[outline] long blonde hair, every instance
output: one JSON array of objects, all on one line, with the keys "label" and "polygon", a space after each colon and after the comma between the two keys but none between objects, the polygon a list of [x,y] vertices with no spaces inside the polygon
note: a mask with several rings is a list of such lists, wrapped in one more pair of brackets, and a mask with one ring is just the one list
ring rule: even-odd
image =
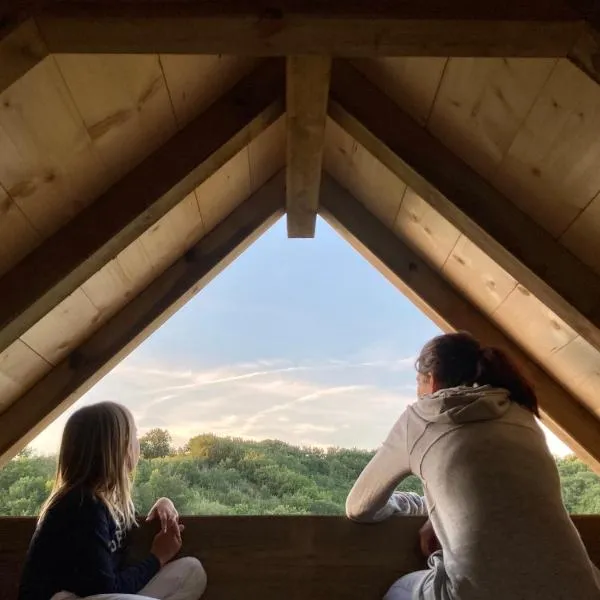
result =
[{"label": "long blonde hair", "polygon": [[71,415],[67,422],[63,433],[59,455],[55,483],[51,493],[41,510],[39,520],[41,522],[49,509],[62,497],[74,488],[80,487],[87,490],[103,501],[112,516],[119,525],[128,529],[135,525],[135,512],[131,495],[135,428],[131,413],[123,406],[110,402],[101,402],[80,409]]}]

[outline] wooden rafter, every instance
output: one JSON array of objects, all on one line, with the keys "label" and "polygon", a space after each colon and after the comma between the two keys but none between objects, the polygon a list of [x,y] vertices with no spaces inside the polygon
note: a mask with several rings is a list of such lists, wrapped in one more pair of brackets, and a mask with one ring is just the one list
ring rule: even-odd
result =
[{"label": "wooden rafter", "polygon": [[176,204],[223,165],[277,118],[283,114],[283,98],[284,74],[283,63],[275,59],[264,63],[116,184],[78,216],[0,279],[0,352],[165,214]]},{"label": "wooden rafter", "polygon": [[61,413],[216,276],[283,214],[284,202],[284,188],[282,174],[269,181],[152,283],[83,344],[24,395],[0,414],[0,467],[20,450]]},{"label": "wooden rafter", "polygon": [[294,56],[287,59],[286,83],[287,147],[287,182],[286,186],[287,222],[288,236],[294,238],[314,238],[321,178],[326,119],[331,69],[331,61],[330,57],[314,56]]},{"label": "wooden rafter", "polygon": [[456,290],[431,266],[373,215],[348,192],[329,177],[325,177],[323,183],[322,205],[325,219],[400,290],[439,325],[444,330],[466,330],[477,336],[484,344],[498,347],[507,352],[523,370],[535,387],[543,414],[543,421],[583,459],[600,473],[600,420],[540,367],[486,316]]},{"label": "wooden rafter", "polygon": [[583,264],[532,219],[524,213],[399,108],[394,102],[348,63],[340,61],[333,66],[329,115],[354,138],[478,246],[513,277],[529,290],[586,340],[600,350],[600,278],[588,267]]}]

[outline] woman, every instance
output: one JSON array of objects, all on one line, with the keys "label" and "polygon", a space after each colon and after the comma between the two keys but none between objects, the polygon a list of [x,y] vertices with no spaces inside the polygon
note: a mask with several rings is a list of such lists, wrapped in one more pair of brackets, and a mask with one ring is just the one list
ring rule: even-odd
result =
[{"label": "woman", "polygon": [[136,429],[131,413],[119,404],[104,402],[80,409],[69,418],[62,436],[55,486],[41,513],[28,553],[21,581],[19,600],[74,600],[81,597],[109,600],[142,600],[147,597],[163,600],[198,600],[206,587],[206,576],[199,560],[189,557],[170,562],[180,549],[183,526],[178,523],[178,515],[171,501],[165,498],[158,500],[148,516],[149,520],[159,517],[162,529],[155,537],[145,559],[127,567],[122,566],[121,548],[124,537],[136,524],[131,492],[132,473],[139,459],[139,446]]},{"label": "woman", "polygon": [[[535,419],[539,414],[536,394],[501,351],[483,347],[467,333],[441,335],[425,345],[416,363],[418,400],[402,414],[379,451],[359,477],[347,500],[347,517],[360,522],[377,522],[396,514],[429,514],[430,522],[422,532],[422,546],[429,556],[429,570],[410,574],[397,581],[388,592],[384,600],[591,600],[600,598],[599,578],[563,505],[557,468]],[[397,485],[412,472],[422,479],[425,490],[425,500],[413,494],[393,493]]]}]

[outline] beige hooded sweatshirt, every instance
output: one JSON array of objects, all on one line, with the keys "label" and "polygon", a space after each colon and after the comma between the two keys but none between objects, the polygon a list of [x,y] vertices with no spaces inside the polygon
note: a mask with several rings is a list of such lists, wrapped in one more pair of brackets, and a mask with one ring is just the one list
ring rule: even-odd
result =
[{"label": "beige hooded sweatshirt", "polygon": [[[563,505],[557,469],[542,432],[531,413],[510,401],[506,390],[483,387],[446,389],[420,399],[403,413],[380,449],[359,477],[348,497],[346,507],[348,518],[363,522],[377,522],[395,514],[428,513],[443,550],[430,557],[430,572],[414,592],[414,600],[600,600],[599,580],[585,548]],[[424,482],[426,504],[413,496],[393,493],[399,482],[413,472]]]}]

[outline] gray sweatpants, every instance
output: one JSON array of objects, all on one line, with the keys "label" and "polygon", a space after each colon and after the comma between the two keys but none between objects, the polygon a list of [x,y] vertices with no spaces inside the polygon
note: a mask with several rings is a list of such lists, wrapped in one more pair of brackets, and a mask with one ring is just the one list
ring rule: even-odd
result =
[{"label": "gray sweatpants", "polygon": [[427,574],[428,570],[423,570],[410,573],[397,580],[391,587],[385,595],[383,600],[413,600],[413,594],[414,590],[417,586]]},{"label": "gray sweatpants", "polygon": [[[143,589],[136,594],[124,594],[114,593],[89,596],[83,600],[199,600],[206,587],[207,579],[204,569],[199,561],[192,557],[185,557],[174,561],[164,566]],[[51,600],[82,600],[75,595],[68,592],[59,592],[53,596]]]}]

